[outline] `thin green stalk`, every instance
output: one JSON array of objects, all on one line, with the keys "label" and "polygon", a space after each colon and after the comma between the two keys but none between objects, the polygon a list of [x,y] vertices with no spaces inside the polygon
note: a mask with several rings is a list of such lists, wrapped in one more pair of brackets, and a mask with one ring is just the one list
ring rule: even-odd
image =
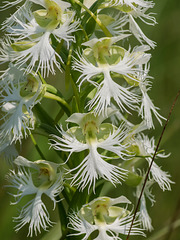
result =
[{"label": "thin green stalk", "polygon": [[46,84],[46,81],[45,80],[40,73],[39,71],[38,74],[43,84]]},{"label": "thin green stalk", "polygon": [[68,83],[70,82],[73,89],[74,94],[76,98],[76,100],[78,104],[78,109],[80,105],[80,103],[79,94],[77,90],[76,85],[75,85],[71,75],[71,69],[70,64],[71,66],[72,52],[73,50],[72,45],[69,51],[68,60],[66,66],[65,81],[66,79],[66,88],[68,88]]},{"label": "thin green stalk", "polygon": [[112,35],[106,27],[100,20],[95,14],[94,16],[94,13],[89,10],[85,5],[78,0],[74,0],[74,2],[75,2],[80,6],[87,12],[88,12],[91,17],[92,17],[102,30],[107,37],[112,37]]},{"label": "thin green stalk", "polygon": [[73,46],[72,44],[69,50],[67,61],[66,65],[65,78],[65,87],[67,91],[69,87],[69,85],[71,74],[71,67],[70,69],[72,55],[73,47]]},{"label": "thin green stalk", "polygon": [[64,109],[68,116],[72,115],[71,114],[71,109],[68,103],[62,98],[58,96],[48,92],[46,92],[43,97],[46,98],[58,101]]},{"label": "thin green stalk", "polygon": [[46,159],[44,155],[40,149],[33,135],[32,134],[31,132],[30,136],[33,143],[37,151],[43,160],[45,160]]},{"label": "thin green stalk", "polygon": [[88,41],[89,41],[88,35],[87,34],[82,25],[80,24],[79,26],[81,29],[85,37],[85,40]]}]

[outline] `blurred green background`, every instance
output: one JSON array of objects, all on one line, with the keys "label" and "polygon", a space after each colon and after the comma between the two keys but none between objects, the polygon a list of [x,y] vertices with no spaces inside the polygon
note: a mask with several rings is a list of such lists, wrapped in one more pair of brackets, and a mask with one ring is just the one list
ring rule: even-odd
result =
[{"label": "blurred green background", "polygon": [[[154,10],[155,11],[158,24],[154,27],[149,27],[144,31],[149,38],[157,42],[157,47],[152,51],[151,66],[151,70],[150,75],[154,77],[152,90],[150,95],[154,102],[161,110],[161,114],[166,118],[174,99],[180,87],[180,0],[157,0]],[[149,212],[153,220],[154,231],[147,236],[149,240],[180,240],[180,225],[175,229],[170,229],[171,234],[162,234],[167,231],[173,221],[180,219],[180,98],[176,104],[161,144],[161,148],[165,149],[166,153],[171,152],[170,158],[158,161],[158,165],[162,165],[162,169],[171,173],[172,179],[175,183],[172,187],[172,191],[162,192],[157,185],[152,189],[156,197],[156,202]],[[9,204],[13,199],[7,194],[7,190],[2,186],[6,183],[5,179],[5,175],[7,172],[7,167],[3,161],[1,161],[0,174],[0,239],[5,240],[20,240],[29,239],[26,235],[27,228],[16,234],[13,229],[15,225],[12,221],[12,216],[17,216],[18,212],[16,206],[10,206]],[[21,147],[21,154],[28,156],[33,160],[37,160],[39,157],[31,142],[27,140]],[[149,135],[154,135],[157,141],[163,128],[156,122],[156,129],[151,131]],[[1,23],[14,10],[12,9],[9,11],[0,12],[0,17]],[[62,82],[63,76],[56,78],[52,81],[59,81],[58,85],[64,88]],[[51,151],[46,150],[46,156],[50,161],[51,155]],[[40,147],[44,149],[46,147],[39,137],[39,139]],[[51,101],[47,101],[47,109],[51,107]],[[130,237],[130,239],[145,239],[140,237]],[[54,214],[51,220],[57,220],[56,214]],[[42,239],[41,236],[30,238],[33,239]],[[52,237],[47,236],[45,239],[53,240]],[[56,236],[55,232],[58,231],[58,227],[53,230]],[[143,24],[143,30],[146,28]]]}]

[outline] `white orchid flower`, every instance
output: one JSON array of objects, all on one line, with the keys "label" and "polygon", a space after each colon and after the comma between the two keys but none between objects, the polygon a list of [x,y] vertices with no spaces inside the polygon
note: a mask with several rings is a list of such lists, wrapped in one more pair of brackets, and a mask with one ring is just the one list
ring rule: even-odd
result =
[{"label": "white orchid flower", "polygon": [[37,11],[32,12],[30,8],[23,8],[21,12],[21,16],[13,16],[13,25],[8,26],[6,30],[10,39],[12,43],[11,46],[14,51],[15,52],[10,54],[14,55],[11,60],[14,64],[20,68],[22,65],[27,64],[26,72],[30,73],[33,69],[36,73],[39,69],[44,77],[50,73],[55,73],[55,66],[60,69],[60,61],[62,64],[63,61],[59,54],[55,50],[52,45],[51,35],[53,35],[56,40],[60,42],[61,40],[66,42],[68,48],[71,41],[75,41],[75,37],[71,34],[76,31],[78,26],[78,22],[76,21],[72,22],[75,14],[67,9],[71,4],[58,0],[51,1],[49,0],[40,1],[33,1],[43,6],[46,9],[35,10]]},{"label": "white orchid flower", "polygon": [[[53,225],[53,223],[50,219],[50,216],[47,209],[45,204],[42,199],[42,195],[44,194],[52,200],[54,205],[54,210],[56,205],[56,198],[60,193],[62,191],[63,187],[62,173],[58,171],[59,165],[52,162],[47,161],[43,160],[39,160],[34,162],[29,161],[21,156],[19,156],[15,159],[14,163],[19,167],[17,172],[13,169],[8,176],[8,180],[12,183],[6,187],[15,189],[17,192],[17,194],[12,194],[16,200],[11,204],[17,204],[26,196],[31,196],[31,200],[23,206],[18,217],[15,217],[14,220],[17,224],[15,228],[17,232],[18,231],[27,224],[29,224],[29,229],[28,236],[32,237],[34,233],[35,235],[43,229],[47,231],[48,227]],[[34,173],[32,169],[36,171]]]},{"label": "white orchid flower", "polygon": [[[75,58],[74,65],[74,69],[80,72],[81,74],[78,80],[79,84],[79,87],[81,87],[82,83],[86,81],[95,86],[97,90],[95,95],[93,99],[88,103],[89,107],[99,114],[104,113],[106,114],[107,109],[111,104],[111,100],[114,99],[121,111],[125,111],[129,112],[128,109],[132,110],[136,109],[139,102],[138,95],[132,91],[133,86],[138,86],[139,82],[137,77],[142,66],[148,62],[151,56],[150,54],[145,53],[145,51],[150,50],[148,46],[135,47],[132,52],[128,51],[118,46],[112,44],[123,38],[127,36],[127,33],[122,36],[110,38],[94,39],[89,41],[85,45],[91,47],[84,50],[82,55],[78,54],[79,60]],[[119,84],[113,79],[113,75],[117,76],[124,79],[124,83]],[[102,79],[100,83],[97,82],[96,78]]]},{"label": "white orchid flower", "polygon": [[[151,164],[152,158],[156,148],[155,141],[154,137],[153,136],[150,140],[146,135],[142,134],[138,134],[136,138],[135,137],[135,142],[139,148],[139,151],[142,156],[144,156],[149,165]],[[157,182],[159,186],[163,191],[168,190],[170,191],[171,189],[171,184],[174,183],[172,180],[170,180],[171,175],[169,173],[162,170],[161,167],[158,166],[156,162],[153,162],[152,166],[150,171],[151,175],[155,182]],[[170,154],[166,155],[163,153],[157,153],[156,157],[159,158],[165,158],[169,156],[169,155]]]},{"label": "white orchid flower", "polygon": [[[94,192],[95,190],[96,179],[103,178],[109,181],[114,185],[120,182],[126,178],[127,171],[108,162],[109,157],[106,156],[99,152],[99,150],[104,151],[104,150],[112,153],[116,156],[124,160],[124,159],[128,158],[128,154],[126,151],[127,145],[123,145],[122,143],[126,136],[128,130],[122,125],[118,128],[114,127],[110,124],[106,123],[102,124],[106,117],[102,115],[96,117],[93,113],[83,114],[79,113],[75,113],[66,121],[71,122],[78,124],[81,127],[71,127],[66,133],[61,127],[59,130],[60,136],[53,135],[51,146],[55,149],[59,151],[69,152],[68,160],[73,152],[82,152],[86,150],[89,152],[78,166],[68,171],[71,173],[75,173],[72,178],[71,185],[77,185],[82,191],[87,185],[89,190],[92,185]],[[112,115],[115,111],[108,109],[108,116]]]},{"label": "white orchid flower", "polygon": [[[11,136],[11,142],[21,141],[21,139],[27,136],[32,129],[34,129],[35,120],[33,114],[32,109],[37,103],[41,101],[44,92],[44,88],[37,74],[29,74],[27,75],[19,74],[19,70],[16,70],[16,68],[12,68],[11,70],[5,73],[4,78],[8,78],[9,83],[5,84],[3,80],[3,90],[0,99],[1,108],[3,115],[1,119],[2,123],[0,126],[0,139],[1,137],[0,143],[4,142],[4,138],[5,139]],[[24,74],[23,70],[22,71]]]},{"label": "white orchid flower", "polygon": [[[88,238],[93,232],[98,231],[97,236],[92,237],[92,239],[97,240],[122,240],[121,236],[127,235],[129,231],[131,223],[133,217],[131,213],[125,208],[119,207],[113,205],[122,204],[126,204],[126,205],[131,203],[126,197],[122,196],[114,199],[106,197],[100,197],[83,206],[78,213],[72,213],[69,217],[70,219],[69,228],[77,232],[71,234],[72,236],[83,235],[81,240],[87,240]],[[139,229],[139,223],[136,219],[131,230],[131,235],[140,235],[145,236],[140,227]]]}]

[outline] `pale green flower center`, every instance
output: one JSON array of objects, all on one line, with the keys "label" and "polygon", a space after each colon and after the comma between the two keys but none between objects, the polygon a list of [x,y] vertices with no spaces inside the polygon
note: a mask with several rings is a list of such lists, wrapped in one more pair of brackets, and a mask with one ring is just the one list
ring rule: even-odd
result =
[{"label": "pale green flower center", "polygon": [[122,218],[128,215],[129,213],[129,211],[123,208],[116,206],[112,206],[110,203],[110,198],[104,197],[102,197],[95,201],[93,201],[89,204],[81,208],[81,213],[86,220],[92,224],[94,224],[98,226],[104,226],[102,225],[112,224],[115,220],[117,218]]},{"label": "pale green flower center", "polygon": [[37,165],[39,169],[39,171],[35,174],[33,179],[36,184],[38,188],[45,189],[49,188],[54,182],[56,178],[56,170],[52,165],[47,163],[48,162],[44,163],[43,160],[38,160],[40,161],[36,161]]},{"label": "pale green flower center", "polygon": [[50,173],[49,169],[45,167],[41,167],[39,172],[39,176],[42,180],[47,181],[49,181],[50,177]]},{"label": "pale green flower center", "polygon": [[46,9],[44,9],[38,10],[33,13],[36,21],[40,26],[47,29],[48,30],[55,29],[61,21],[62,15],[62,11],[60,7],[53,1],[46,0]]},{"label": "pale green flower center", "polygon": [[83,52],[84,57],[89,61],[96,66],[97,64],[99,67],[108,68],[109,65],[114,65],[118,63],[121,59],[123,59],[125,53],[125,49],[116,45],[112,45],[112,42],[110,38],[108,38],[97,42],[90,48],[86,48]]},{"label": "pale green flower center", "polygon": [[92,121],[87,122],[84,126],[83,132],[84,132],[86,139],[86,141],[89,143],[93,143],[91,142],[97,141],[97,139],[96,135],[98,131],[98,128],[95,121],[92,120]]},{"label": "pale green flower center", "polygon": [[20,94],[22,97],[26,97],[33,94],[37,92],[39,85],[39,81],[35,78],[38,77],[37,75],[36,77],[32,74],[28,74],[27,79],[27,81],[23,83],[22,88],[21,86]]},{"label": "pale green flower center", "polygon": [[104,203],[100,204],[101,203],[97,204],[95,208],[93,210],[94,220],[96,225],[102,225],[106,224],[106,222],[105,217],[109,215],[108,208],[107,204]]}]

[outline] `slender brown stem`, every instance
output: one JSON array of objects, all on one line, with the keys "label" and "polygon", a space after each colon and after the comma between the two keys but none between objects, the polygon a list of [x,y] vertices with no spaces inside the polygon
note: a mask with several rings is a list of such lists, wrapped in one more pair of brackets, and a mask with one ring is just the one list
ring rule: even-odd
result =
[{"label": "slender brown stem", "polygon": [[128,240],[130,236],[131,230],[136,216],[140,203],[145,187],[148,179],[149,174],[157,152],[161,141],[165,130],[169,121],[170,117],[172,113],[172,111],[178,98],[180,94],[180,90],[179,90],[172,105],[170,110],[166,121],[161,134],[157,145],[154,153],[150,164],[147,172],[146,175],[142,188],[137,204],[135,210],[131,224],[126,240]]}]

